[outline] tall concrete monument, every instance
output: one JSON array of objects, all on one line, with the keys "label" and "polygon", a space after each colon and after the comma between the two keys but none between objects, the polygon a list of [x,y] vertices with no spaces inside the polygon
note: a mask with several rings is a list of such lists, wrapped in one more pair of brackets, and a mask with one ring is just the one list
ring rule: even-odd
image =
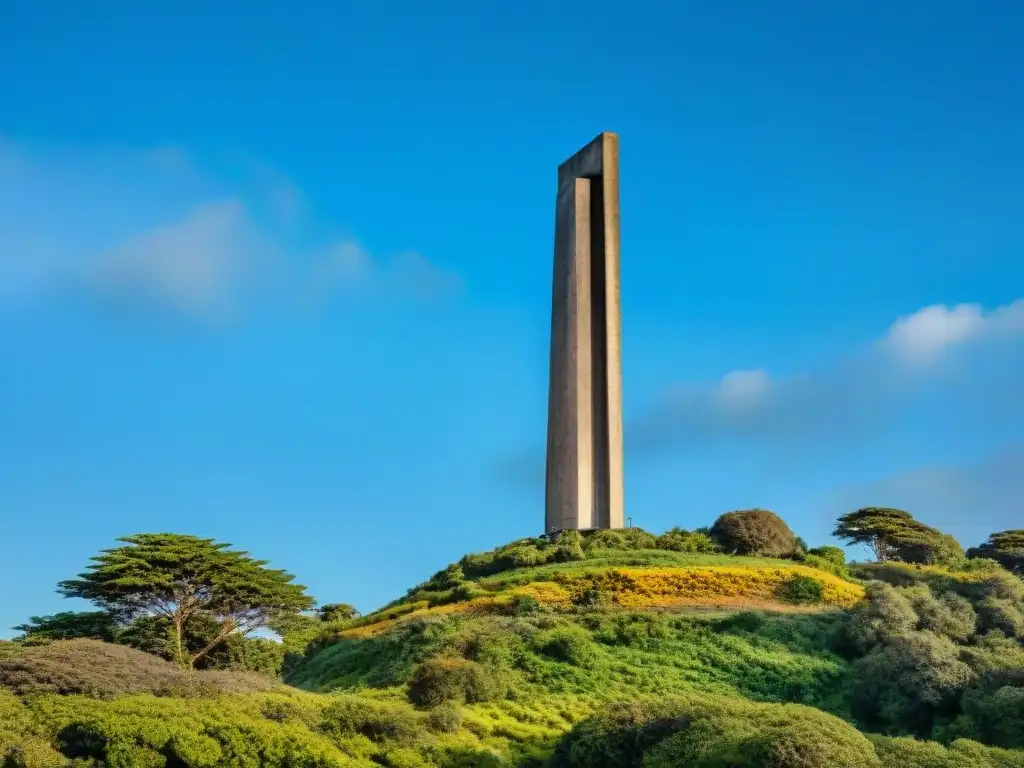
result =
[{"label": "tall concrete monument", "polygon": [[619,228],[618,135],[604,132],[559,166],[556,212],[546,476],[546,532],[623,527],[623,499],[623,435],[621,405],[620,232]]}]

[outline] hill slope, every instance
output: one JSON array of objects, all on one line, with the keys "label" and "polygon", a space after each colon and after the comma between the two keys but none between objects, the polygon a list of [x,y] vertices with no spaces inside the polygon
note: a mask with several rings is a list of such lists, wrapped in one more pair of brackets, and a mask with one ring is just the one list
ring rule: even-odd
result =
[{"label": "hill slope", "polygon": [[[268,690],[248,679],[169,683],[168,670],[89,646],[59,643],[39,649],[11,648],[0,657],[0,752],[12,766],[90,765],[115,767],[310,766],[470,767],[475,766],[705,766],[965,768],[1024,767],[1024,660],[1024,582],[987,563],[956,571],[895,565],[852,569],[811,557],[804,562],[741,557],[651,547],[650,534],[636,533],[521,541],[452,565],[379,612],[287,638],[292,654],[284,684]],[[93,690],[47,658],[79,654],[63,668],[115,665],[106,676],[132,681],[124,690]],[[675,538],[673,546],[699,548],[700,540]]]}]

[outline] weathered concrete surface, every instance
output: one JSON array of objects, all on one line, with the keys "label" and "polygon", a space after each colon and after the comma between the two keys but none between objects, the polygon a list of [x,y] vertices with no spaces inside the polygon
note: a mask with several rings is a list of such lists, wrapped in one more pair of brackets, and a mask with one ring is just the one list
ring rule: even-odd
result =
[{"label": "weathered concrete surface", "polygon": [[618,136],[604,132],[559,167],[556,213],[548,424],[545,532],[568,529],[621,528],[624,524],[621,371],[621,331],[619,270]]}]

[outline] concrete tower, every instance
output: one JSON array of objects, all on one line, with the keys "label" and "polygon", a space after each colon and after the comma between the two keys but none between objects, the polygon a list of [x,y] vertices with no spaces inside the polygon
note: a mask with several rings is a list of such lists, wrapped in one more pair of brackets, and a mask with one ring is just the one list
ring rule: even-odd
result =
[{"label": "concrete tower", "polygon": [[618,136],[604,132],[559,167],[556,213],[547,447],[545,532],[572,529],[622,528],[624,522],[623,501],[623,435],[621,405],[621,350],[618,161]]}]

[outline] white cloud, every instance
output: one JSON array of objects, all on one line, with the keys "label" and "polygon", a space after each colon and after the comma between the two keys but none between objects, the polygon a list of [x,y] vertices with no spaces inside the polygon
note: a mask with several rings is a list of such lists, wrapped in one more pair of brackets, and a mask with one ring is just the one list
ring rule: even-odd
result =
[{"label": "white cloud", "polygon": [[768,392],[771,382],[767,372],[761,368],[757,370],[742,370],[734,371],[725,375],[720,384],[718,393],[720,400],[725,407],[731,409],[741,409],[754,407],[764,399]]},{"label": "white cloud", "polygon": [[89,150],[23,146],[0,139],[0,302],[44,302],[66,298],[69,290],[102,302],[115,302],[119,308],[155,309],[186,319],[206,322],[236,319],[250,313],[256,304],[293,305],[302,301],[312,284],[320,301],[354,298],[415,300],[445,298],[458,288],[459,280],[416,253],[401,253],[387,259],[376,259],[352,240],[325,247],[309,246],[295,227],[297,216],[306,219],[307,207],[298,186],[265,164],[245,157],[234,157],[234,183],[205,171],[181,149],[166,146],[148,150]]},{"label": "white cloud", "polygon": [[[973,431],[982,423],[1009,423],[1020,415],[1019,374],[1024,343],[1024,299],[987,312],[977,305],[962,305],[953,308],[929,307],[896,321],[880,341],[832,366],[805,375],[776,377],[765,370],[735,370],[712,386],[676,385],[665,390],[648,409],[626,423],[626,443],[638,452],[661,451],[680,445],[709,445],[718,440],[736,439],[819,446],[822,442],[858,439],[884,431],[929,409],[943,420]],[[970,364],[922,367],[923,363],[958,360],[954,354],[971,351]]]},{"label": "white cloud", "polygon": [[1024,333],[1024,298],[986,313],[981,305],[973,303],[953,306],[935,305],[924,308],[910,315],[899,318],[889,329],[883,341],[884,346],[897,357],[913,364],[926,364],[934,362],[953,349],[978,340],[1008,333]]},{"label": "white cloud", "polygon": [[97,295],[113,299],[147,303],[185,315],[210,320],[225,320],[237,313],[243,288],[252,281],[256,273],[264,264],[270,250],[261,241],[247,215],[245,207],[240,201],[230,200],[201,206],[180,221],[156,229],[129,240],[87,266],[83,279]]},{"label": "white cloud", "polygon": [[446,299],[458,292],[463,287],[458,276],[437,266],[418,253],[410,251],[401,252],[385,259],[376,260],[356,241],[342,241],[329,248],[316,259],[312,272],[316,295],[321,297],[339,293],[376,299],[395,298],[427,302]]}]

